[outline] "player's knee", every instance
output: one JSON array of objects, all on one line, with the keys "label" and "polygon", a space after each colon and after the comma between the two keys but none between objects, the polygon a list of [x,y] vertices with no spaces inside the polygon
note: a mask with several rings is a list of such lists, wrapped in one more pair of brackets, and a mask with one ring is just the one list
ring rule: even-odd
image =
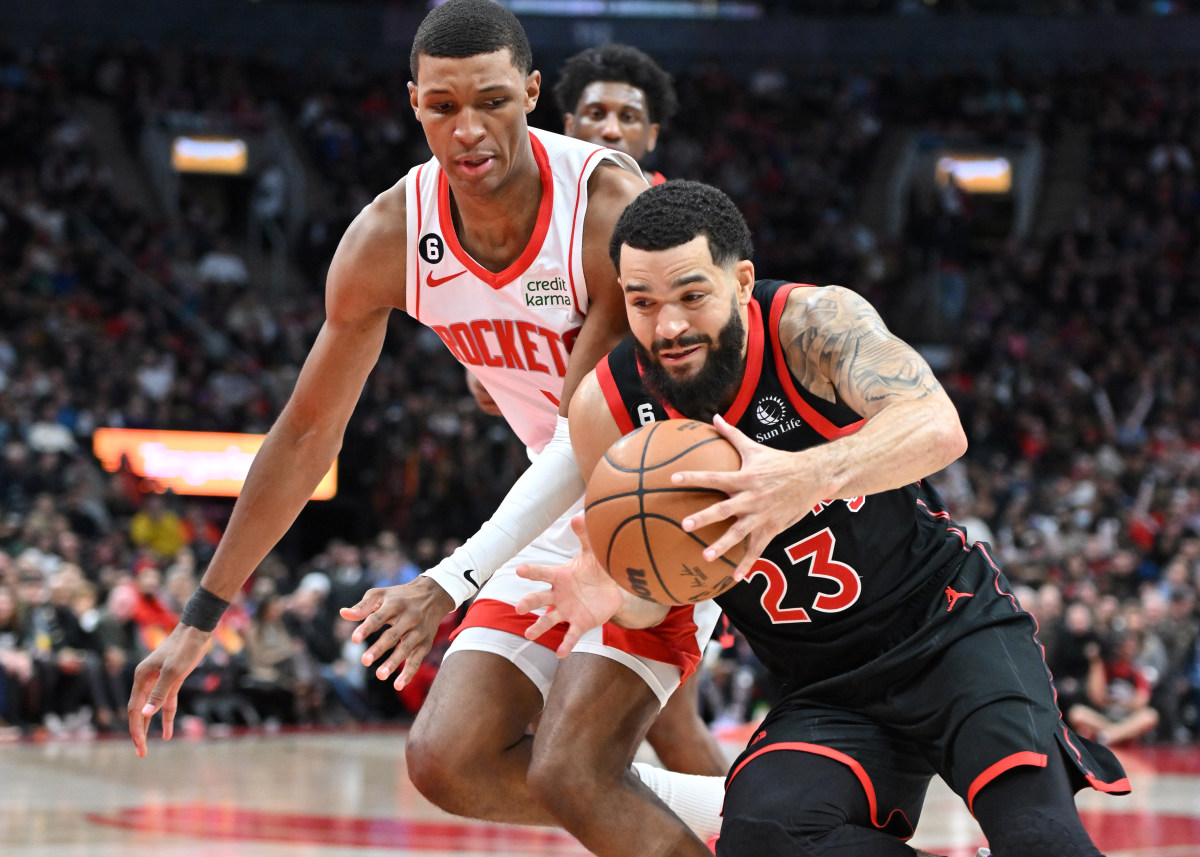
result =
[{"label": "player's knee", "polygon": [[535,742],[535,750],[528,769],[527,784],[534,797],[553,814],[569,811],[573,805],[589,805],[603,790],[603,772],[588,764],[581,764],[581,760],[570,752],[568,745],[542,746]]},{"label": "player's knee", "polygon": [[419,792],[434,804],[447,811],[462,814],[459,804],[465,791],[462,786],[470,768],[463,754],[463,742],[456,741],[435,728],[422,728],[415,724],[407,740],[405,751],[407,768],[410,780]]},{"label": "player's knee", "polygon": [[1076,815],[1045,808],[1028,808],[1013,813],[1000,824],[987,831],[990,847],[994,857],[1104,857],[1092,842]]}]

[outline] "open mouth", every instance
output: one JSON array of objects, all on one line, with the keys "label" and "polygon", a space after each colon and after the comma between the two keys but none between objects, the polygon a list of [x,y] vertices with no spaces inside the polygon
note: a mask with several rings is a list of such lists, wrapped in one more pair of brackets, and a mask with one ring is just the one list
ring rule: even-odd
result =
[{"label": "open mouth", "polygon": [[658,354],[660,361],[665,365],[671,365],[683,362],[700,351],[702,345],[696,345],[688,348],[665,350],[660,351]]},{"label": "open mouth", "polygon": [[485,171],[494,161],[494,156],[480,156],[478,157],[460,158],[457,162],[459,167],[464,171],[470,173],[475,173]]}]

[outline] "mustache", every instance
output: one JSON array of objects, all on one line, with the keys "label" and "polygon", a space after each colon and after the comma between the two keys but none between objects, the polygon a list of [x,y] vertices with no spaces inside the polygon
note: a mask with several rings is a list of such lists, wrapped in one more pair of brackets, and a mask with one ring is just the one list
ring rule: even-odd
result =
[{"label": "mustache", "polygon": [[674,340],[658,339],[651,345],[651,353],[657,356],[664,350],[689,348],[699,344],[711,345],[713,341],[710,336],[700,333],[693,333],[684,335]]}]

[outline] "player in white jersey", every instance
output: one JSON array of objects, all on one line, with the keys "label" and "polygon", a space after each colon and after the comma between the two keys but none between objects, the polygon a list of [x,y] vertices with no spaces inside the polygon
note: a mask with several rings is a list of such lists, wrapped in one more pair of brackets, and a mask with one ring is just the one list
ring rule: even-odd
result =
[{"label": "player in white jersey", "polygon": [[[526,120],[541,91],[527,39],[513,14],[489,0],[450,0],[434,9],[421,24],[412,50],[411,102],[435,159],[375,199],[348,227],[329,269],[324,323],[286,405],[256,457],[223,539],[174,632],[138,666],[128,709],[130,732],[139,755],[145,755],[150,719],[161,710],[164,737],[171,737],[180,684],[201,659],[223,610],[298,514],[338,451],[346,424],[383,344],[391,309],[408,310],[446,336],[448,346],[468,362],[478,360],[519,434],[539,454],[485,528],[444,564],[410,584],[371,592],[345,615],[361,620],[356,640],[390,624],[363,657],[402,686],[415,672],[442,618],[581,496],[583,484],[571,453],[564,420],[553,422],[581,378],[628,330],[607,242],[620,212],[646,185],[634,165],[602,150],[530,132]],[[517,616],[504,576],[472,606],[466,628],[448,654],[409,736],[409,775],[424,794],[451,812],[500,821],[565,826],[596,854],[687,854],[704,847],[627,767],[641,737],[694,653],[696,628],[685,615],[668,635],[604,628],[592,649],[574,654],[557,667],[553,650],[529,643],[505,622]],[[576,805],[553,816],[538,799],[561,782],[568,770]],[[526,561],[551,563],[564,546],[545,538],[521,556]],[[552,246],[563,256],[559,267],[546,267],[542,251]],[[438,187],[435,200],[415,186],[425,175]],[[526,731],[540,713],[536,740]],[[470,295],[444,298],[462,285]]]},{"label": "player in white jersey", "polygon": [[[553,133],[529,129],[531,146],[543,183],[542,198],[530,243],[512,265],[497,273],[482,267],[462,248],[455,231],[449,203],[449,180],[435,158],[413,169],[405,180],[409,244],[406,275],[407,312],[436,332],[457,359],[475,373],[535,460],[553,439],[570,350],[589,310],[581,241],[588,203],[583,187],[600,163],[617,163],[640,175],[635,161],[625,155]],[[528,553],[570,556],[579,548],[568,519],[582,505],[580,496],[557,521],[547,515],[544,530],[529,546],[484,582],[470,547],[460,553],[461,567],[452,561],[430,572],[459,603],[479,592],[449,652],[466,648],[500,652],[518,664],[546,695],[555,670],[552,661],[542,660],[538,649],[510,654],[511,643],[528,650],[522,634],[534,619],[512,608],[532,585],[512,572]],[[600,636],[582,642],[578,649],[617,658],[643,677],[664,703],[676,684],[676,669],[662,670],[661,662],[690,673],[702,641],[674,654],[661,650],[661,638],[641,638],[610,629],[607,635],[622,634],[621,650],[611,651]],[[699,629],[693,626],[693,607],[680,611],[679,622],[692,624],[690,634],[711,631],[711,606],[704,605]]]}]

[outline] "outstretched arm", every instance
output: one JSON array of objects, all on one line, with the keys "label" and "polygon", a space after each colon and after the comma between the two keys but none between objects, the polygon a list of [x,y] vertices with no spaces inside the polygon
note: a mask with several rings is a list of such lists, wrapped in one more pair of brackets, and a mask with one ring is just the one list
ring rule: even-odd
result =
[{"label": "outstretched arm", "polygon": [[394,249],[404,246],[403,231],[389,224],[406,222],[402,210],[397,218],[386,194],[360,214],[343,239],[330,270],[326,299],[327,318],[304,364],[291,397],[255,457],[225,533],[201,582],[202,622],[188,612],[164,642],[138,665],[127,710],[130,734],[139,757],[145,755],[150,720],[157,711],[163,711],[163,738],[171,738],[180,685],[203,657],[222,602],[230,602],[258,564],[292,524],[333,461],[363,385],[380,352],[392,305],[403,306],[404,257]]},{"label": "outstretched arm", "polygon": [[779,333],[789,368],[806,389],[831,401],[841,401],[866,419],[855,433],[793,454],[759,445],[718,419],[716,428],[737,446],[744,462],[735,473],[686,472],[675,475],[675,482],[719,489],[731,496],[684,521],[685,529],[695,529],[726,519],[735,519],[728,529],[704,554],[713,559],[749,536],[748,551],[734,575],[742,580],[770,540],[806,515],[819,501],[875,494],[920,480],[948,465],[965,451],[966,439],[955,408],[923,358],[913,348],[890,333],[870,303],[855,293],[840,287],[794,289],[779,321]]}]

